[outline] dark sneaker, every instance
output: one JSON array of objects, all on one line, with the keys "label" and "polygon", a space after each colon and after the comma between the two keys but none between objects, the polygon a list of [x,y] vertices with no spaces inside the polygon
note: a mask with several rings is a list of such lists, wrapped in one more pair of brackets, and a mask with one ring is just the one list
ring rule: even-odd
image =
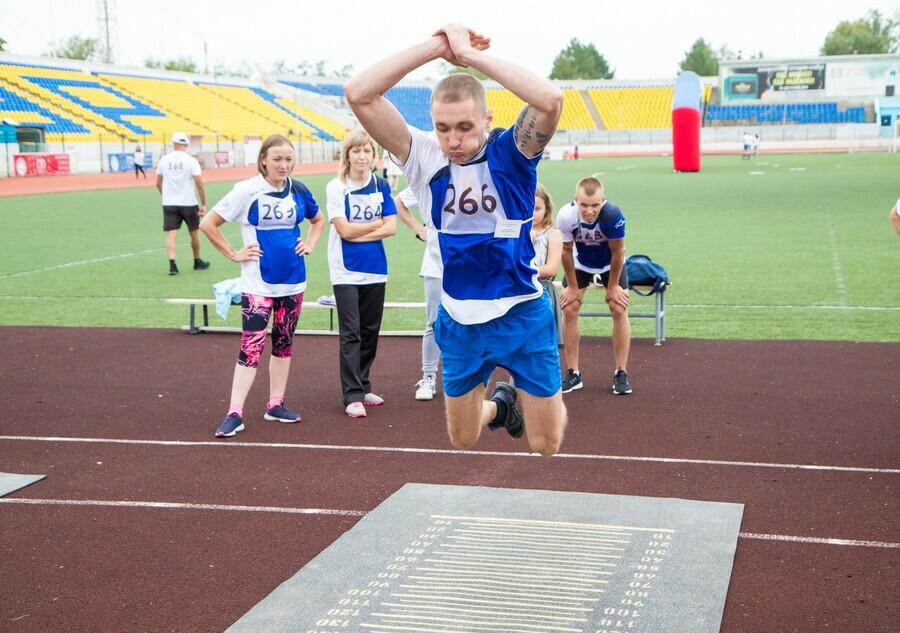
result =
[{"label": "dark sneaker", "polygon": [[563,394],[568,393],[572,391],[581,389],[583,385],[579,372],[569,369],[562,381],[561,390]]},{"label": "dark sneaker", "polygon": [[233,412],[228,414],[220,426],[215,433],[215,437],[232,437],[238,432],[243,431],[244,429],[242,418],[239,414]]},{"label": "dark sneaker", "polygon": [[194,263],[194,270],[204,270],[209,268],[211,264],[207,261],[204,261],[200,259],[196,259]]},{"label": "dark sneaker", "polygon": [[293,423],[301,421],[301,416],[282,405],[280,405],[267,409],[263,419],[270,421],[277,421],[285,423]]},{"label": "dark sneaker", "polygon": [[624,370],[617,370],[614,376],[613,393],[617,395],[632,394],[632,388],[628,380],[628,373]]},{"label": "dark sneaker", "polygon": [[178,266],[173,263],[174,264],[170,264],[170,269],[168,274],[171,276],[178,275],[179,273]]},{"label": "dark sneaker", "polygon": [[496,430],[504,427],[513,438],[520,438],[524,433],[524,418],[515,406],[517,395],[516,389],[510,384],[503,382],[497,382],[490,399],[497,404],[498,413],[494,420],[488,424],[489,430]]}]

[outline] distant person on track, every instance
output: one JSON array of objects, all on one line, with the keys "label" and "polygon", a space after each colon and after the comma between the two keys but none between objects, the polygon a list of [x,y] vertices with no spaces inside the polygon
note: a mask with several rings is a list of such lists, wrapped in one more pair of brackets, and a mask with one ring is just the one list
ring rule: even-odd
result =
[{"label": "distant person on track", "polygon": [[[443,265],[442,296],[434,328],[436,342],[440,346],[448,432],[454,448],[469,449],[476,443],[484,427],[505,429],[515,438],[526,431],[531,449],[546,456],[558,453],[567,419],[559,388],[559,360],[550,302],[536,278],[530,235],[537,165],[558,124],[563,102],[562,91],[550,82],[514,64],[485,54],[491,40],[459,24],[449,24],[433,33],[428,39],[386,58],[345,83],[345,95],[358,120],[393,157],[401,167],[427,220],[428,229],[437,231]],[[410,72],[436,59],[477,69],[526,102],[513,129],[490,131],[493,114],[488,108],[484,86],[469,74],[452,74],[439,81],[432,94],[431,107],[434,135],[410,126],[384,94]],[[489,400],[484,400],[485,388],[496,366],[508,369],[516,385],[498,381]],[[519,391],[525,418],[515,407]]]},{"label": "distant person on track", "polygon": [[[317,203],[306,186],[290,177],[294,159],[294,148],[287,138],[278,134],[268,137],[262,144],[257,163],[259,174],[235,185],[231,192],[215,205],[199,225],[214,247],[227,258],[241,264],[242,316],[241,346],[234,372],[229,411],[215,433],[215,437],[231,437],[244,429],[243,416],[244,403],[256,376],[270,318],[272,323],[272,355],[269,362],[270,390],[264,419],[288,423],[301,422],[301,416],[285,406],[284,399],[290,369],[293,336],[299,319],[306,283],[305,257],[313,253],[326,225]],[[239,250],[232,247],[219,228],[226,222],[240,223],[243,245]],[[302,236],[301,225],[305,219],[311,223],[306,238]]]},{"label": "distant person on track", "polygon": [[366,406],[379,406],[385,401],[371,390],[370,371],[376,356],[383,313],[388,267],[386,254],[382,240],[396,233],[396,209],[388,182],[371,171],[377,160],[377,149],[372,137],[363,130],[356,130],[346,137],[342,147],[339,176],[327,184],[326,190],[328,218],[331,224],[328,246],[328,261],[338,315],[340,350],[339,358],[340,376],[345,413],[353,419],[367,416]]},{"label": "distant person on track", "polygon": [[900,235],[900,198],[891,210],[890,215],[890,219],[898,235]]},{"label": "distant person on track", "polygon": [[[163,227],[166,234],[165,244],[170,266],[168,275],[177,275],[179,271],[176,262],[176,238],[182,222],[187,223],[194,260],[194,270],[203,270],[209,268],[209,262],[200,259],[200,241],[198,232],[200,219],[206,213],[206,195],[199,162],[185,151],[190,143],[187,135],[177,131],[172,137],[173,151],[161,158],[157,166],[156,187],[161,192],[164,217]],[[200,201],[199,206],[194,192],[195,188]]]},{"label": "distant person on track", "polygon": [[580,334],[578,319],[585,293],[595,277],[599,275],[606,292],[605,300],[612,316],[612,340],[616,366],[613,383],[613,392],[618,395],[633,393],[627,372],[631,332],[628,311],[629,297],[627,272],[625,266],[625,218],[621,210],[606,199],[603,184],[595,177],[587,177],[578,182],[574,200],[559,211],[557,221],[563,240],[562,261],[565,277],[559,302],[564,315],[565,356],[567,371],[562,381],[562,392],[566,393],[583,388],[579,365]]},{"label": "distant person on track", "polygon": [[133,160],[135,172],[135,178],[137,179],[139,173],[143,175],[145,180],[148,178],[144,169],[145,157],[144,153],[138,144],[133,154]]},{"label": "distant person on track", "polygon": [[436,381],[437,371],[440,361],[440,350],[435,341],[434,334],[434,325],[441,296],[441,284],[442,268],[437,235],[433,230],[428,230],[427,226],[413,218],[411,209],[419,207],[411,188],[406,188],[394,198],[399,218],[415,233],[417,238],[426,244],[419,275],[423,278],[426,309],[426,325],[422,341],[422,379],[416,384],[415,399],[421,401],[431,401],[436,394]]}]

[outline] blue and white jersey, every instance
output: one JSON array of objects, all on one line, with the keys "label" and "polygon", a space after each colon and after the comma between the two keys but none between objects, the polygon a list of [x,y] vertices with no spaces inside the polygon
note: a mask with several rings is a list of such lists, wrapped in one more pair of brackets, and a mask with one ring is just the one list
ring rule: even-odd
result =
[{"label": "blue and white jersey", "polygon": [[608,241],[625,238],[625,218],[620,209],[608,201],[603,204],[596,220],[592,223],[583,222],[578,210],[576,202],[573,201],[560,209],[555,222],[562,233],[564,243],[573,243],[575,269],[594,274],[604,273],[610,269],[611,253]]},{"label": "blue and white jersey", "polygon": [[241,290],[245,293],[274,297],[294,295],[304,292],[307,280],[304,258],[296,253],[295,248],[301,233],[300,225],[304,219],[313,219],[319,212],[319,207],[309,190],[301,182],[288,178],[281,190],[268,183],[261,174],[247,180],[236,183],[231,191],[210,210],[229,222],[239,222],[244,246],[258,243],[263,253],[258,261],[241,262]]},{"label": "blue and white jersey", "polygon": [[455,165],[442,153],[437,138],[409,125],[412,141],[408,160],[401,166],[418,201],[428,228],[437,232],[443,269],[442,284],[442,306],[454,320],[463,324],[483,323],[500,317],[515,305],[541,296],[543,290],[537,280],[537,270],[532,264],[534,249],[530,236],[533,214],[537,167],[541,156],[527,158],[516,146],[512,129],[492,131],[479,155],[465,165]]},{"label": "blue and white jersey", "polygon": [[[341,217],[352,223],[368,223],[397,213],[388,182],[376,174],[370,174],[366,183],[362,186],[351,181],[347,185],[339,179],[332,180],[326,187],[328,217],[330,222]],[[332,226],[330,230],[328,246],[328,259],[332,285],[365,285],[386,282],[388,271],[387,257],[382,241],[356,242],[344,240]]]}]

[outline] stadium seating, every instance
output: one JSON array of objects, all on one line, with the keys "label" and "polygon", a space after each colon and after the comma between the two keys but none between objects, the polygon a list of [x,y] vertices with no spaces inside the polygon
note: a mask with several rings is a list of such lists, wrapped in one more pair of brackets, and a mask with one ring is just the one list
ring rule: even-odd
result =
[{"label": "stadium seating", "polygon": [[[338,141],[347,133],[347,121],[327,116],[328,109],[311,109],[306,99],[301,103],[237,79],[232,83],[210,82],[208,77],[155,71],[113,72],[86,64],[61,66],[0,59],[0,116],[44,128],[49,142],[144,141],[167,142],[174,131],[181,131],[209,143],[267,136],[274,132],[288,133],[305,141]],[[603,82],[585,87],[562,86],[565,98],[559,130],[633,130],[670,128],[673,85]],[[769,103],[756,101],[745,105],[705,106],[705,125],[866,123],[866,107],[860,106],[845,107],[835,102]],[[431,87],[420,85],[398,85],[385,94],[409,123],[426,131],[433,129],[430,113]],[[306,92],[325,107],[348,114],[342,84],[337,81],[281,80],[283,84]],[[497,127],[513,126],[524,103],[505,88],[488,87],[486,97]],[[705,105],[712,100],[713,86],[705,85],[701,99]]]},{"label": "stadium seating", "polygon": [[[42,125],[47,124],[41,120],[49,115],[52,123],[47,126],[48,141],[60,142],[63,134],[70,135],[66,139],[73,142],[91,141],[101,138],[131,136],[136,132],[120,118],[121,113],[142,106],[130,102],[124,94],[112,93],[89,74],[81,71],[49,66],[23,64],[6,62],[0,65],[0,85],[8,95],[18,97],[16,106],[34,114],[31,122]],[[26,122],[26,117],[20,115],[17,121]]]},{"label": "stadium seating", "polygon": [[656,129],[671,128],[671,116],[674,86],[639,86],[632,87],[588,88],[587,93],[602,120],[606,130],[643,129]]},{"label": "stadium seating", "polygon": [[265,101],[271,103],[281,111],[287,114],[288,118],[294,122],[292,129],[299,128],[300,133],[307,136],[324,140],[338,140],[344,135],[344,128],[335,122],[287,99],[278,99],[272,94],[260,88],[250,88],[254,93]]},{"label": "stadium seating", "polygon": [[[397,86],[392,88],[385,94],[386,98],[394,104],[407,122],[420,129],[428,131],[432,130],[433,126],[430,114],[430,108],[431,88],[416,86]],[[315,84],[304,82],[282,81],[282,83],[323,96],[344,98],[343,85],[336,83],[321,83]]]},{"label": "stadium seating", "polygon": [[745,122],[749,124],[775,124],[779,123],[810,124],[865,123],[865,108],[861,106],[847,108],[843,110],[838,110],[838,104],[834,102],[818,103],[760,104],[741,105],[707,106],[706,121],[710,123],[727,122]]},{"label": "stadium seating", "polygon": [[564,89],[564,102],[562,115],[558,126],[560,130],[592,130],[597,128],[596,124],[585,102],[581,91],[576,89]]}]

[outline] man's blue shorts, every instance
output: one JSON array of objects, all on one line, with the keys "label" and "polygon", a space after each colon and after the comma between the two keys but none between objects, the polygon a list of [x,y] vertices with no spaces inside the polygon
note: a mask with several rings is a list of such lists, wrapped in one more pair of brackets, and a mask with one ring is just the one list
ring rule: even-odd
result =
[{"label": "man's blue shorts", "polygon": [[434,326],[435,340],[441,351],[444,394],[451,397],[460,397],[468,393],[480,383],[486,386],[494,369],[499,366],[509,371],[517,388],[537,397],[551,397],[560,390],[561,381],[556,326],[549,296],[545,291],[541,297],[518,304],[501,317],[481,324],[465,325],[453,320],[440,304]]}]

